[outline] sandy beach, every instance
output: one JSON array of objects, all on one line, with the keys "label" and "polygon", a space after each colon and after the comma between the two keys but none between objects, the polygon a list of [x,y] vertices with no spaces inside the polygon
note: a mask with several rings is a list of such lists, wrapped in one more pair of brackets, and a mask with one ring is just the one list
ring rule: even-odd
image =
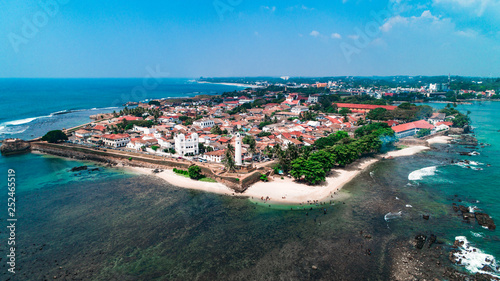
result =
[{"label": "sandy beach", "polygon": [[[331,170],[330,175],[322,185],[311,186],[295,182],[292,178],[284,177],[284,179],[277,177],[268,182],[258,182],[249,187],[245,192],[238,194],[228,187],[221,183],[202,182],[193,180],[176,174],[171,170],[166,170],[156,174],[152,174],[152,170],[147,168],[126,167],[137,173],[154,175],[178,187],[193,189],[232,196],[237,195],[242,196],[246,196],[255,201],[268,202],[279,204],[297,204],[317,201],[321,202],[331,200],[341,200],[349,195],[346,193],[339,193],[343,186],[349,182],[371,165],[384,158],[388,158],[408,156],[430,149],[428,146],[411,146],[403,149],[392,151],[374,158],[365,158],[359,160],[345,168],[339,168]],[[429,145],[437,143],[445,143],[452,138],[445,136],[437,136],[428,140]]]},{"label": "sandy beach", "polygon": [[227,195],[232,195],[236,192],[225,185],[221,183],[209,182],[196,181],[186,177],[177,174],[170,169],[164,170],[162,172],[154,174],[152,173],[152,169],[148,168],[136,167],[131,167],[127,166],[125,168],[136,173],[142,174],[153,175],[158,177],[164,180],[173,185],[184,188],[200,190],[202,191],[215,193]]},{"label": "sandy beach", "polygon": [[253,85],[249,84],[237,83],[217,83],[202,81],[197,81],[197,83],[208,84],[214,84],[230,86],[246,87],[249,88],[261,88],[262,86]]},{"label": "sandy beach", "polygon": [[434,137],[429,139],[426,141],[430,144],[428,145],[434,144],[438,144],[436,143],[442,144],[449,143],[447,142],[451,140],[454,138],[447,136],[436,136]]}]

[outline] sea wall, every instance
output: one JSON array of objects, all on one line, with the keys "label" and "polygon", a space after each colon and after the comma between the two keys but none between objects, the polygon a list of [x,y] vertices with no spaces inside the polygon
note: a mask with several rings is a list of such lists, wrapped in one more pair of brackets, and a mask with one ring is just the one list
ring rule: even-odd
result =
[{"label": "sea wall", "polygon": [[[32,151],[63,157],[81,160],[86,160],[104,163],[113,166],[126,166],[141,167],[155,169],[170,169],[174,168],[187,170],[192,163],[180,160],[154,159],[152,156],[140,155],[133,153],[122,154],[111,150],[98,150],[77,146],[71,146],[64,144],[54,144],[42,142],[32,142],[31,147]],[[257,181],[260,176],[260,172],[254,172],[249,176],[240,181],[239,178],[223,176],[219,175],[207,167],[200,166],[203,175],[213,178],[231,188],[239,193],[245,191],[249,186]]]},{"label": "sea wall", "polygon": [[30,151],[30,143],[19,139],[7,139],[2,142],[0,149],[1,154],[6,155],[10,155],[14,154],[25,153]]}]

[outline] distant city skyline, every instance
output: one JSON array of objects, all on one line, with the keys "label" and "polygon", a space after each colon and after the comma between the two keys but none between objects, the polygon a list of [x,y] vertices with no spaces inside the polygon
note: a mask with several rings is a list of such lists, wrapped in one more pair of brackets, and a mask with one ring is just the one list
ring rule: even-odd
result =
[{"label": "distant city skyline", "polygon": [[231,0],[166,2],[160,1],[137,2],[112,0],[103,2],[93,0],[82,2],[63,0],[22,1],[20,2],[2,2],[0,12],[0,78],[127,78],[151,76],[166,77],[237,77],[280,76],[303,77],[352,76],[427,76],[454,75],[474,77],[500,77],[500,18],[500,0],[492,0],[366,1],[360,0],[316,1],[312,3],[304,1],[263,1]]}]

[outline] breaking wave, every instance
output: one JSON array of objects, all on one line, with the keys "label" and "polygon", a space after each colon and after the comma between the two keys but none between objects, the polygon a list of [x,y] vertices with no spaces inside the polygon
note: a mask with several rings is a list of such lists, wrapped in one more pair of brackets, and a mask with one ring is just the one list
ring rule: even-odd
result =
[{"label": "breaking wave", "polygon": [[390,212],[385,215],[384,216],[384,220],[388,222],[388,221],[393,219],[400,218],[402,215],[402,211],[400,211],[396,213]]},{"label": "breaking wave", "polygon": [[417,170],[410,173],[408,177],[408,180],[414,181],[418,180],[422,180],[424,176],[431,176],[435,175],[436,169],[438,167],[434,166],[430,166],[432,167],[428,167]]},{"label": "breaking wave", "polygon": [[[497,264],[494,256],[485,253],[481,250],[475,247],[471,246],[466,237],[464,236],[458,236],[454,238],[464,244],[459,247],[459,251],[453,254],[458,262],[466,268],[469,272],[474,273],[480,273],[489,274],[494,276],[498,278],[500,276],[497,269],[498,265]],[[494,272],[489,272],[482,269],[486,266],[489,266]]]}]

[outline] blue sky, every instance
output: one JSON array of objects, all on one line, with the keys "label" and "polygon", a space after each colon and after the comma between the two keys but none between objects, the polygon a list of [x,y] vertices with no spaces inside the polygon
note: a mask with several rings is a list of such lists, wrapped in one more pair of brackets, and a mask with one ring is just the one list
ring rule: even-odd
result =
[{"label": "blue sky", "polygon": [[162,76],[176,77],[225,76],[283,76],[380,75],[454,75],[500,77],[500,0],[365,1],[360,0],[298,1],[220,0],[200,1],[118,1],[114,0],[100,1],[45,0],[37,1],[10,1],[0,0],[0,77],[144,77],[152,69],[160,70]]}]

